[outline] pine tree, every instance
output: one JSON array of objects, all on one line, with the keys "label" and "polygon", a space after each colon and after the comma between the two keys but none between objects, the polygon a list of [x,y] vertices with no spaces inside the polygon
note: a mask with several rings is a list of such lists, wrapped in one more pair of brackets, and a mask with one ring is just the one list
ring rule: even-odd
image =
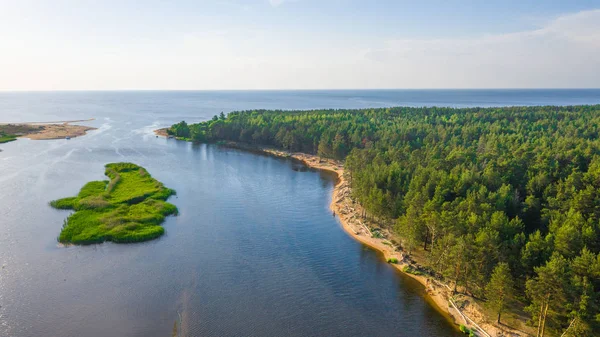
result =
[{"label": "pine tree", "polygon": [[492,273],[491,278],[486,288],[486,295],[488,299],[488,305],[497,315],[497,323],[500,323],[501,315],[505,310],[507,305],[514,295],[514,282],[507,263],[502,262],[502,263],[497,264]]}]

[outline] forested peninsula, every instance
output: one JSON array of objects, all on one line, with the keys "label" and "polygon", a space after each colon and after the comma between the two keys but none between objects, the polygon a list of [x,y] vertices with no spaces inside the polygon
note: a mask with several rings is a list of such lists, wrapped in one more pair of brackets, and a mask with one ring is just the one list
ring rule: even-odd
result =
[{"label": "forested peninsula", "polygon": [[78,196],[61,199],[50,202],[51,206],[58,209],[71,209],[76,211],[65,220],[61,233],[58,238],[58,242],[70,244],[89,244],[110,241],[121,243],[139,242],[154,239],[164,234],[164,229],[161,225],[166,216],[178,213],[177,207],[165,201],[176,192],[167,188],[160,182],[153,178],[143,167],[130,163],[114,163],[106,165],[105,174],[111,181],[92,181],[83,186]]},{"label": "forested peninsula", "polygon": [[482,302],[495,322],[512,315],[526,317],[533,333],[542,336],[599,336],[600,330],[600,105],[558,107],[452,108],[412,108],[406,107],[350,110],[272,111],[265,110],[232,112],[198,124],[177,123],[167,130],[168,134],[183,139],[202,142],[231,141],[317,155],[344,161],[345,173],[353,198],[364,208],[366,217],[397,235],[405,252],[415,257],[423,268],[419,270],[450,285],[453,291],[469,295]]}]

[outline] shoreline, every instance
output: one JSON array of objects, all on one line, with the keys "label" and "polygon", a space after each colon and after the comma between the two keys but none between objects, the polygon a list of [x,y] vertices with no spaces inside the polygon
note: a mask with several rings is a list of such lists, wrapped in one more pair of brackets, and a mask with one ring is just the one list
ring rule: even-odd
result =
[{"label": "shoreline", "polygon": [[371,237],[371,233],[366,224],[362,223],[357,208],[362,208],[349,197],[350,186],[344,176],[344,168],[341,162],[331,159],[324,159],[317,156],[303,153],[291,153],[279,150],[264,148],[256,148],[265,153],[279,157],[292,158],[300,161],[308,167],[334,173],[337,177],[332,194],[332,198],[329,207],[335,214],[343,230],[354,239],[382,254],[385,261],[391,258],[397,258],[399,263],[388,263],[399,272],[416,280],[424,287],[427,294],[426,298],[437,310],[458,327],[461,316],[451,311],[449,302],[440,285],[434,285],[428,277],[416,275],[405,272],[403,268],[411,264],[405,262],[405,255],[400,251],[396,250],[388,239]]},{"label": "shoreline", "polygon": [[[350,198],[350,187],[344,176],[344,168],[342,162],[304,153],[287,151],[232,142],[228,142],[222,145],[229,147],[247,151],[252,151],[283,158],[291,158],[301,162],[309,168],[325,171],[335,174],[337,178],[332,193],[329,207],[338,219],[342,229],[352,238],[376,251],[382,255],[385,261],[391,258],[397,258],[399,263],[388,263],[399,272],[419,282],[424,288],[426,294],[424,298],[428,302],[450,322],[456,326],[457,330],[463,319],[462,314],[451,308],[448,295],[449,289],[445,289],[439,282],[423,275],[416,275],[406,272],[402,269],[407,266],[416,266],[406,262],[404,254],[400,251],[394,248],[394,244],[385,238],[374,238],[360,215],[362,208]],[[464,326],[472,326],[465,322]]]},{"label": "shoreline", "polygon": [[97,129],[94,127],[79,125],[72,125],[71,123],[85,122],[94,120],[94,118],[85,120],[56,121],[50,122],[37,122],[15,123],[0,123],[0,131],[17,136],[17,138],[28,138],[32,140],[49,140],[58,139],[73,138],[86,135],[88,131]]},{"label": "shoreline", "polygon": [[350,197],[350,186],[344,175],[344,167],[342,162],[336,160],[322,158],[318,156],[299,152],[291,152],[275,149],[228,142],[224,145],[244,150],[257,151],[278,157],[291,158],[299,161],[310,168],[334,173],[337,177],[331,197],[330,209],[334,212],[342,228],[350,237],[382,254],[385,261],[391,258],[398,258],[398,263],[388,263],[400,273],[417,281],[423,286],[426,294],[424,299],[458,329],[461,324],[472,330],[480,337],[503,336],[519,337],[524,336],[533,336],[523,331],[514,329],[507,326],[503,328],[491,323],[483,314],[477,304],[469,304],[467,308],[458,308],[456,296],[471,302],[472,299],[461,294],[453,294],[449,286],[427,275],[416,275],[405,271],[404,267],[420,268],[419,263],[412,260],[410,256],[405,255],[399,244],[389,238],[394,236],[386,229],[381,228],[380,231],[386,235],[382,238],[372,237],[371,232],[367,225],[369,221],[361,216],[363,208]]},{"label": "shoreline", "polygon": [[[380,227],[380,233],[384,233],[384,237],[373,237],[371,231],[367,225],[372,223],[361,215],[363,211],[362,207],[350,197],[350,186],[344,175],[344,167],[342,162],[313,155],[299,152],[291,152],[272,148],[233,142],[217,143],[224,146],[241,150],[260,153],[277,157],[294,159],[302,163],[307,167],[336,174],[336,179],[332,193],[329,207],[338,219],[343,230],[352,238],[376,251],[383,256],[385,261],[391,258],[396,258],[399,263],[389,263],[396,271],[417,281],[424,287],[424,299],[436,310],[458,329],[459,325],[463,325],[475,331],[477,335],[487,337],[504,335],[513,337],[532,336],[523,331],[507,327],[499,327],[487,319],[476,304],[470,304],[472,298],[458,294],[453,295],[449,286],[427,275],[418,275],[402,270],[406,267],[417,269],[421,267],[418,262],[413,261],[410,256],[405,255],[400,245],[392,239],[387,239],[394,236],[386,229]],[[465,308],[459,308],[456,297],[460,297],[468,303]],[[167,137],[166,128],[153,131],[158,136]]]},{"label": "shoreline", "polygon": [[160,128],[162,129],[158,129],[154,130],[154,134],[158,136],[164,137],[168,137],[168,133],[167,132],[168,128]]}]

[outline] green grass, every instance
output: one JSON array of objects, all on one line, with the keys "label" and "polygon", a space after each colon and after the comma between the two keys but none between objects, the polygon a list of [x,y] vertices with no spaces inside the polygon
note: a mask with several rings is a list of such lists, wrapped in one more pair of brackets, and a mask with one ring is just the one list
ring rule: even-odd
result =
[{"label": "green grass", "polygon": [[107,181],[93,181],[84,185],[77,196],[51,201],[50,206],[59,209],[71,209],[76,211],[66,219],[58,239],[61,243],[88,244],[110,241],[120,243],[139,242],[154,239],[164,234],[164,229],[161,225],[167,215],[177,215],[177,207],[165,201],[176,192],[167,188],[161,183],[152,177],[143,167],[130,163],[113,163],[106,165],[105,174],[111,179]]},{"label": "green grass", "polygon": [[398,259],[396,258],[389,258],[387,261],[387,262],[392,264],[396,264],[398,263]]},{"label": "green grass", "polygon": [[0,134],[0,143],[5,143],[13,141],[17,140],[15,139],[18,137],[14,135]]}]

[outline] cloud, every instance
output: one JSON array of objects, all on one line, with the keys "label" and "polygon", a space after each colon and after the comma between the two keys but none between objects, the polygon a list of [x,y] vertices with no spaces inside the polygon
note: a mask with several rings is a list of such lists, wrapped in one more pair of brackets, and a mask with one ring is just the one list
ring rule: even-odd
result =
[{"label": "cloud", "polygon": [[[399,77],[411,77],[422,87],[574,87],[600,87],[600,40],[600,9],[561,16],[549,22],[541,28],[509,34],[485,35],[473,38],[429,39],[399,39],[385,41],[381,47],[368,50],[364,54],[366,59],[375,63],[375,67],[387,67],[389,72]],[[428,78],[429,82],[422,80]]]}]

